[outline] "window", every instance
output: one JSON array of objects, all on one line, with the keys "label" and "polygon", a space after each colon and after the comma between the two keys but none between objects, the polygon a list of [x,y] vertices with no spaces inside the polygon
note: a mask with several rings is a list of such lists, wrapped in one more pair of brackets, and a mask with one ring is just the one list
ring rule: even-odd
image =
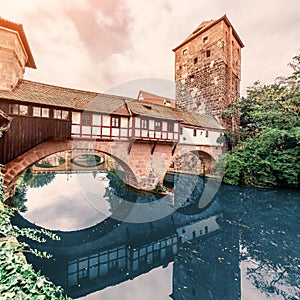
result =
[{"label": "window", "polygon": [[209,50],[206,51],[206,56],[207,58],[211,56],[211,51]]},{"label": "window", "polygon": [[197,64],[198,61],[198,57],[195,57],[194,60],[194,64]]},{"label": "window", "polygon": [[193,136],[197,136],[197,130],[195,128],[193,131]]},{"label": "window", "polygon": [[111,117],[111,127],[116,128],[120,128],[120,117]]},{"label": "window", "polygon": [[67,120],[69,116],[69,112],[68,111],[62,110],[61,113],[61,118],[65,120]]},{"label": "window", "polygon": [[19,114],[22,115],[28,115],[28,106],[22,105],[20,105],[19,108]]},{"label": "window", "polygon": [[81,118],[81,122],[83,126],[90,126],[92,124],[91,115],[89,114],[82,114]]},{"label": "window", "polygon": [[184,49],[183,51],[183,55],[187,55],[187,49]]},{"label": "window", "polygon": [[183,128],[181,126],[180,131],[180,135],[184,134],[183,133]]},{"label": "window", "polygon": [[28,106],[24,105],[14,104],[10,104],[9,107],[9,113],[11,114],[28,115]]},{"label": "window", "polygon": [[173,132],[173,129],[174,125],[173,127],[174,124],[169,122],[167,125],[167,131],[169,132]]},{"label": "window", "polygon": [[207,131],[206,130],[206,135],[204,136],[208,137],[209,136],[209,132]]},{"label": "window", "polygon": [[49,116],[49,110],[48,108],[34,107],[33,108],[33,116],[37,117],[41,117],[48,118]]},{"label": "window", "polygon": [[54,118],[59,119],[61,119],[61,110],[58,110],[54,109]]},{"label": "window", "polygon": [[208,41],[208,36],[207,36],[203,38],[203,43],[207,43]]},{"label": "window", "polygon": [[141,122],[141,128],[145,130],[149,129],[148,128],[148,120],[146,119],[142,119]]},{"label": "window", "polygon": [[155,121],[155,130],[157,131],[161,131],[161,121]]},{"label": "window", "polygon": [[205,226],[205,234],[209,233],[208,232],[208,226]]},{"label": "window", "polygon": [[56,109],[54,109],[54,118],[56,119],[60,119],[67,120],[69,116],[69,112],[64,110]]},{"label": "window", "polygon": [[12,114],[18,114],[18,110],[19,110],[18,104],[10,104],[9,107],[9,113]]},{"label": "window", "polygon": [[41,115],[41,107],[33,107],[33,116],[40,117]]}]

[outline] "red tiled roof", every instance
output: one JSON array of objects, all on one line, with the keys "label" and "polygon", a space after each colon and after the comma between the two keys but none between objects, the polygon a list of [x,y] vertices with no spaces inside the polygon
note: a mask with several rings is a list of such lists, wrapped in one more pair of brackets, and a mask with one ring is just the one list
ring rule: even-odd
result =
[{"label": "red tiled roof", "polygon": [[10,100],[21,101],[25,103],[34,103],[44,105],[55,106],[65,108],[70,108],[80,110],[87,110],[98,111],[106,113],[115,113],[117,114],[130,115],[126,107],[125,100],[134,100],[130,98],[121,97],[80,90],[56,86],[22,79],[17,84],[13,91],[0,91],[0,98]]},{"label": "red tiled roof", "polygon": [[193,33],[188,36],[182,43],[173,49],[173,51],[175,51],[182,46],[188,42],[204,32],[218,23],[223,20],[228,26],[232,28],[232,32],[234,36],[239,43],[242,48],[244,47],[244,45],[237,33],[230,22],[226,15],[226,14],[220,18],[216,20],[205,21],[200,24],[193,32]]},{"label": "red tiled roof", "polygon": [[185,125],[193,126],[197,127],[215,129],[219,130],[223,130],[224,129],[213,116],[205,115],[197,113],[189,112],[185,111],[181,111],[180,114],[182,118],[182,124]]},{"label": "red tiled roof", "polygon": [[211,116],[197,114],[162,105],[136,100],[131,98],[74,89],[45,84],[21,79],[18,83],[13,91],[0,91],[0,99],[11,100],[27,103],[33,103],[41,105],[53,106],[70,109],[90,111],[127,116],[133,115],[138,115],[162,119],[172,120],[182,122],[182,124],[196,127],[218,129],[223,129],[217,121]]},{"label": "red tiled roof", "polygon": [[36,67],[30,47],[23,28],[22,24],[15,23],[7,20],[0,17],[0,26],[6,28],[11,29],[9,30],[17,31],[20,37],[24,47],[28,56],[28,59],[25,66],[36,69]]},{"label": "red tiled roof", "polygon": [[138,100],[156,104],[161,105],[167,105],[163,102],[166,101],[170,104],[166,106],[176,107],[175,106],[175,100],[170,98],[165,97],[154,94],[144,91],[141,90],[138,95]]},{"label": "red tiled roof", "polygon": [[134,100],[127,103],[128,107],[133,114],[138,115],[151,117],[163,119],[175,120],[180,121],[181,118],[178,110],[175,109],[167,106],[151,103],[138,100]]}]

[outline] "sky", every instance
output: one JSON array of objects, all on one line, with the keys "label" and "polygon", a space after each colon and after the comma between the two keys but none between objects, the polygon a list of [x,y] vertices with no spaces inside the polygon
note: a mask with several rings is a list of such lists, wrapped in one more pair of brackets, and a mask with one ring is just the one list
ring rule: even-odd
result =
[{"label": "sky", "polygon": [[[0,0],[0,17],[23,25],[38,69],[26,68],[24,79],[84,90],[103,92],[117,91],[118,87],[136,82],[140,89],[146,89],[151,92],[156,92],[147,78],[152,78],[161,82],[172,82],[174,78],[174,54],[172,50],[178,45],[204,20],[217,19],[226,14],[246,47],[242,49],[242,65],[241,94],[245,95],[246,89],[258,80],[266,84],[274,82],[276,77],[289,75],[292,71],[287,65],[300,50],[300,0],[191,0],[187,1],[171,0],[52,0]],[[130,90],[126,96],[137,96],[137,91]],[[146,88],[142,85],[147,81]]]}]

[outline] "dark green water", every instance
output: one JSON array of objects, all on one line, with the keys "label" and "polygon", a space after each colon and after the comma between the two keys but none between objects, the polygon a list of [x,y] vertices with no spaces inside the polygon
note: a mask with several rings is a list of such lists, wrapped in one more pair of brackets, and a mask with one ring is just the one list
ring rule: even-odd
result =
[{"label": "dark green water", "polygon": [[[142,195],[126,189],[113,179],[109,180],[106,173],[94,173],[79,174],[57,174],[37,187],[27,187],[23,211],[14,218],[14,223],[20,226],[41,227],[53,230],[61,237],[61,241],[49,241],[45,244],[31,244],[35,247],[53,254],[53,259],[38,259],[29,255],[27,259],[57,284],[63,286],[67,294],[74,298],[89,299],[158,299],[204,299],[221,300],[250,299],[300,299],[300,227],[299,223],[300,207],[300,192],[290,190],[264,190],[221,186],[210,204],[204,209],[199,209],[198,202],[207,185],[202,179],[186,176],[175,178],[175,195],[157,196],[146,194]],[[141,222],[144,217],[148,222]]]}]

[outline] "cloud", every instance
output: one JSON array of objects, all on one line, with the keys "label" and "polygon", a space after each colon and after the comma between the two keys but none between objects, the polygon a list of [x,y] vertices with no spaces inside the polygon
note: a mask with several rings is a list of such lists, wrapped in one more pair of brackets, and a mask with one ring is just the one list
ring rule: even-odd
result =
[{"label": "cloud", "polygon": [[187,2],[176,0],[158,0],[146,1],[124,0],[64,0],[27,1],[14,0],[0,2],[1,13],[3,17],[23,24],[38,68],[37,70],[26,70],[25,78],[74,88],[99,91],[104,91],[113,86],[132,79],[151,78],[174,79],[174,56],[172,49],[184,40],[203,20],[216,19],[226,13],[246,46],[242,51],[242,76],[241,89],[244,94],[246,88],[258,79],[266,83],[272,82],[277,76],[290,74],[290,69],[286,66],[299,49],[300,21],[298,14],[300,10],[300,0],[258,0],[248,1],[232,0],[228,1],[220,0],[191,0]]}]

